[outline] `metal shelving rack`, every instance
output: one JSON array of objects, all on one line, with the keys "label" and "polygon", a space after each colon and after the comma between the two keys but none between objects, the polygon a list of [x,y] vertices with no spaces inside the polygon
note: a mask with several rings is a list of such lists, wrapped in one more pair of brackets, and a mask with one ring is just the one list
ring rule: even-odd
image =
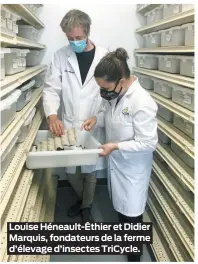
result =
[{"label": "metal shelving rack", "polygon": [[[194,9],[188,11],[176,14],[170,17],[159,21],[160,22],[155,22],[151,24],[140,28],[136,30],[136,33],[143,34],[151,33],[152,32],[161,30],[176,26],[179,26],[183,24],[189,23],[194,21],[194,16],[195,12]],[[154,7],[153,8],[154,10]]]},{"label": "metal shelving rack", "polygon": [[194,47],[188,46],[178,46],[176,47],[166,47],[150,48],[143,48],[135,49],[135,52],[140,53],[166,53],[171,54],[171,53],[175,54],[180,53],[178,54],[183,53],[185,54],[186,52],[187,54],[189,53],[193,53],[194,51]]},{"label": "metal shelving rack", "polygon": [[164,72],[163,72],[156,70],[152,70],[135,67],[133,69],[134,73],[135,72],[144,74],[152,77],[159,78],[159,79],[171,82],[175,84],[182,85],[189,88],[194,89],[195,83],[193,78],[191,78],[183,76],[176,74],[172,74]]},{"label": "metal shelving rack", "polygon": [[[0,204],[1,226],[1,232],[2,236],[1,243],[1,261],[17,262],[24,261],[49,261],[49,256],[8,256],[6,251],[7,245],[7,222],[13,221],[25,221],[29,222],[50,221],[54,221],[55,202],[56,198],[57,178],[53,176],[51,170],[27,170],[25,167],[26,157],[31,148],[44,116],[43,110],[40,103],[43,86],[34,90],[31,100],[21,111],[16,114],[15,118],[9,126],[0,137],[1,151],[1,156],[15,137],[32,111],[35,106],[37,110],[35,116],[31,125],[31,129],[24,142],[17,145],[15,155],[6,171],[0,180]],[[4,80],[0,82],[1,87],[0,96],[2,98],[14,90],[22,84],[33,77],[46,70],[46,65],[38,65],[38,66],[26,68],[26,70],[20,73],[10,76],[6,76]],[[33,26],[38,29],[44,28],[44,24],[24,5],[20,4],[12,4],[4,6],[8,9],[19,15],[25,23]],[[40,49],[46,48],[46,46],[17,36],[13,36],[2,33],[0,37],[1,45],[5,47],[24,47]]]},{"label": "metal shelving rack", "polygon": [[[157,261],[179,262],[194,261],[194,187],[195,183],[194,178],[194,170],[187,165],[171,150],[170,146],[159,141],[154,155],[153,166],[153,170],[151,178],[147,206],[144,221],[152,221],[154,226],[153,234],[154,240],[151,246]],[[194,22],[194,9],[193,9],[172,16],[149,25],[144,26],[136,30],[137,34],[141,35],[184,24]],[[181,147],[184,152],[194,159],[194,140],[185,135],[184,133],[162,118],[158,116],[158,128],[179,146]],[[194,78],[185,77],[178,74],[172,74],[155,70],[143,69],[145,68],[134,67],[133,72],[160,79],[192,89],[196,88]],[[194,125],[195,113],[175,103],[171,99],[167,99],[152,91],[148,90],[153,99],[159,104],[193,124]],[[135,49],[134,53],[157,54],[161,54],[165,55],[172,54],[194,54],[194,47],[188,46],[177,46],[175,47],[141,48]],[[143,15],[157,6],[155,5],[144,5],[137,8],[137,12]]]},{"label": "metal shelving rack", "polygon": [[30,11],[25,5],[21,4],[6,4],[5,7],[10,9],[12,11],[18,14],[24,21],[30,25],[34,26],[37,29],[41,29],[45,27],[43,23],[39,20],[37,16]]},{"label": "metal shelving rack", "polygon": [[21,85],[28,80],[42,72],[46,70],[46,65],[40,65],[33,67],[29,67],[23,72],[21,72],[17,74],[9,76],[6,76],[4,80],[0,81],[1,90],[0,93],[0,98],[1,98],[13,91],[16,88]]}]

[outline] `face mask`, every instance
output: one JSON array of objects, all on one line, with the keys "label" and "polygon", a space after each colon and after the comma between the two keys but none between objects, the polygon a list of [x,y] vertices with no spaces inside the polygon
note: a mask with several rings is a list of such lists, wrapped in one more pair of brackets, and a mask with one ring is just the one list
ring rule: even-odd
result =
[{"label": "face mask", "polygon": [[122,90],[122,87],[118,93],[116,92],[115,91],[116,88],[120,80],[120,78],[117,82],[115,87],[113,91],[108,91],[105,89],[101,87],[100,89],[100,93],[101,97],[109,101],[112,100],[116,99],[119,95]]},{"label": "face mask", "polygon": [[78,41],[69,41],[71,47],[74,52],[78,53],[82,53],[85,49],[87,46],[87,40],[80,40]]}]

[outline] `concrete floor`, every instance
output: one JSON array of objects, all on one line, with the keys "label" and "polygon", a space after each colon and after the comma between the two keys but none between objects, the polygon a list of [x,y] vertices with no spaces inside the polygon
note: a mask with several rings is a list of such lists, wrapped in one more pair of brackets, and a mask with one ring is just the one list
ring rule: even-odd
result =
[{"label": "concrete floor", "polygon": [[[117,222],[117,214],[114,210],[112,206],[111,202],[109,198],[107,187],[106,185],[97,185],[96,190],[94,202],[92,208],[92,214],[94,221],[99,222]],[[70,206],[76,201],[76,195],[71,187],[66,187],[64,188],[58,188],[57,195],[57,199],[55,217],[55,221],[60,222],[80,222],[80,216],[75,217],[70,219],[67,215],[67,211]],[[127,262],[127,257],[123,255],[65,255],[52,255],[50,261],[53,262]],[[141,262],[152,262],[151,258],[147,249],[144,245],[143,252],[143,256],[142,254]]]}]

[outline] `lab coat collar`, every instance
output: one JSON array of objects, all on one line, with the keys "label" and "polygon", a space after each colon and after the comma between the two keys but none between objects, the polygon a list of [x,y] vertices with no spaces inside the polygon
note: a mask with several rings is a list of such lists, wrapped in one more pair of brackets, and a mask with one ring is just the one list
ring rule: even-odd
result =
[{"label": "lab coat collar", "polygon": [[68,57],[68,60],[72,66],[74,70],[80,84],[82,86],[85,86],[93,76],[94,75],[94,71],[101,57],[100,54],[100,50],[99,52],[98,46],[97,48],[93,42],[92,43],[95,47],[95,53],[93,61],[87,74],[84,84],[82,85],[82,83],[80,71],[77,58],[75,52],[74,53],[69,44],[67,54]]},{"label": "lab coat collar", "polygon": [[126,91],[126,96],[128,96],[132,94],[138,87],[139,83],[138,79],[135,75],[134,77],[136,77],[136,79],[129,88],[127,92]]},{"label": "lab coat collar", "polygon": [[84,86],[89,82],[92,77],[93,79],[94,72],[96,67],[99,62],[99,61],[101,58],[100,53],[98,47],[96,47],[96,46],[92,41],[92,43],[95,47],[95,53],[94,58],[91,65],[86,77],[85,81],[83,85]]},{"label": "lab coat collar", "polygon": [[68,60],[72,67],[75,73],[77,78],[80,85],[82,86],[82,83],[80,71],[77,58],[75,52],[73,52],[73,51],[70,46],[71,45],[68,45],[67,56],[68,56]]}]

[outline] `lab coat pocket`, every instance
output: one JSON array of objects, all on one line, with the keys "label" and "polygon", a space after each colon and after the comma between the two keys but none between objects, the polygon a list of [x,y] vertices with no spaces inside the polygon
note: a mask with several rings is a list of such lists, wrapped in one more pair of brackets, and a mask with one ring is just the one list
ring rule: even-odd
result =
[{"label": "lab coat pocket", "polygon": [[133,120],[131,115],[127,114],[125,114],[123,118],[124,122],[123,122],[125,127],[132,127],[133,123]]},{"label": "lab coat pocket", "polygon": [[127,115],[126,116],[125,114],[124,119],[121,125],[122,129],[121,138],[122,141],[132,140],[134,135],[132,120],[131,116]]}]

